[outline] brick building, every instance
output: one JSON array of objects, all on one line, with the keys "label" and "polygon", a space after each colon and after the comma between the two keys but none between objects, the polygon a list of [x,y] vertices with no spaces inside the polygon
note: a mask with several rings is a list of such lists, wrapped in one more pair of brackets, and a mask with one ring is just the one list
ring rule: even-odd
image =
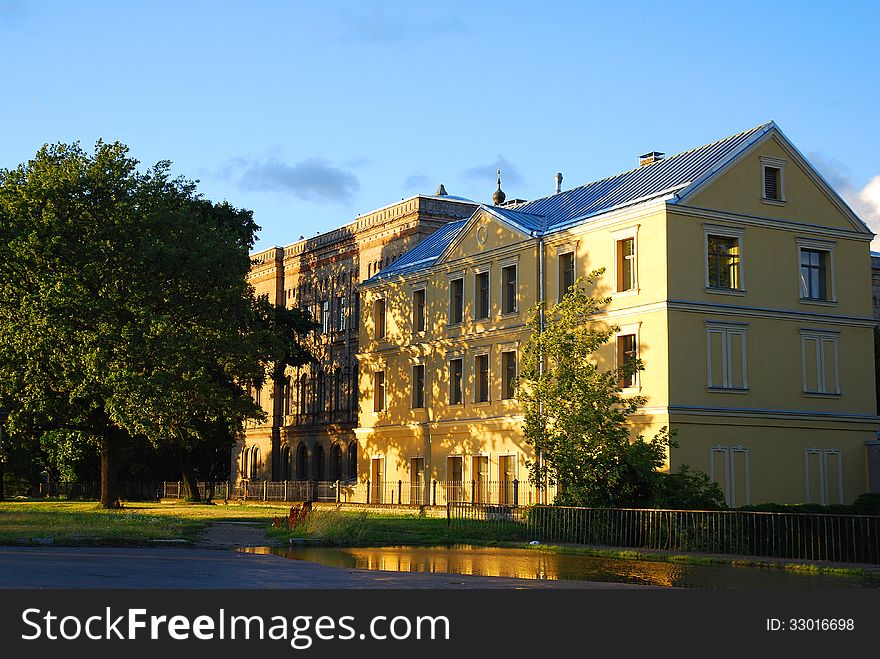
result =
[{"label": "brick building", "polygon": [[357,472],[357,446],[353,430],[357,423],[357,360],[360,314],[357,284],[376,274],[444,224],[470,216],[478,205],[466,199],[450,196],[441,185],[436,195],[418,195],[362,215],[347,225],[282,247],[275,247],[253,254],[249,280],[258,296],[265,295],[273,304],[308,310],[321,327],[308,339],[317,363],[289,370],[283,383],[269,383],[251,393],[268,415],[265,423],[251,423],[233,451],[231,480],[310,481],[333,481],[354,478]]}]

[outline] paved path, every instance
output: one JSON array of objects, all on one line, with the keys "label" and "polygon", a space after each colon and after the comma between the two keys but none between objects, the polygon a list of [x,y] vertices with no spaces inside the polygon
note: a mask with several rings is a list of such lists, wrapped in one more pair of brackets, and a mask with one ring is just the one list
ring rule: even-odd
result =
[{"label": "paved path", "polygon": [[641,585],[582,581],[553,581],[431,573],[400,573],[337,568],[304,561],[294,561],[272,555],[249,554],[230,550],[160,547],[152,548],[20,547],[0,547],[0,588],[25,588],[32,589],[55,588],[79,589],[88,588],[172,588],[287,589],[308,588],[331,589],[354,588],[459,589],[596,589],[619,589],[646,588]]}]

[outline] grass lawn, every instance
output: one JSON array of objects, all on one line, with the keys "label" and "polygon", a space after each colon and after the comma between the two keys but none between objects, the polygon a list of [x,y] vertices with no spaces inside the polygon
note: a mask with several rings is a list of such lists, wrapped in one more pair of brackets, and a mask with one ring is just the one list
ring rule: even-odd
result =
[{"label": "grass lawn", "polygon": [[268,537],[322,541],[329,544],[370,545],[426,545],[469,544],[492,545],[522,541],[515,530],[498,528],[491,525],[471,524],[467,529],[447,527],[447,519],[392,514],[386,515],[375,513],[360,512],[315,510],[305,522],[289,530],[284,526],[268,531]]},{"label": "grass lawn", "polygon": [[159,540],[194,540],[210,521],[223,520],[259,521],[269,525],[274,516],[285,515],[289,507],[279,505],[156,503],[129,502],[120,510],[103,510],[94,502],[42,501],[12,501],[0,502],[0,544],[40,544],[50,538],[54,544],[139,544]]}]

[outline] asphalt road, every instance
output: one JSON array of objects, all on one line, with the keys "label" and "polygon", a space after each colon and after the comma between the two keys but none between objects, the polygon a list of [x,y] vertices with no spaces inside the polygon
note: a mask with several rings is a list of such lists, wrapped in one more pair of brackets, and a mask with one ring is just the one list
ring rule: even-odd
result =
[{"label": "asphalt road", "polygon": [[403,588],[412,589],[628,589],[646,587],[641,585],[582,581],[552,581],[435,573],[400,573],[337,568],[304,561],[293,561],[278,556],[242,553],[232,550],[177,548],[0,547],[0,588],[49,589],[150,589],[296,589],[300,588],[339,589]]}]

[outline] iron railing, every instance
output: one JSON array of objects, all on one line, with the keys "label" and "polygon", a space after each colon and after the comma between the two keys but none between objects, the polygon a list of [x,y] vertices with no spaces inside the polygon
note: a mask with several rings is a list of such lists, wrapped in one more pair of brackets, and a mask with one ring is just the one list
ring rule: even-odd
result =
[{"label": "iron railing", "polygon": [[[93,500],[99,498],[101,490],[100,483],[89,482],[85,483],[54,482],[50,483],[41,483],[31,491],[30,495],[36,498],[57,498]],[[148,501],[159,500],[162,496],[162,483],[122,482],[119,486],[119,497],[124,500],[133,501]]]},{"label": "iron railing", "polygon": [[527,487],[527,483],[516,480],[496,481],[455,481],[421,480],[417,481],[390,480],[386,481],[368,481],[365,488],[369,495],[367,503],[416,506],[426,505],[443,506],[450,502],[469,502],[492,503],[507,505],[518,505],[523,502],[521,488]]},{"label": "iron railing", "polygon": [[880,516],[807,513],[788,513],[737,511],[696,511],[637,509],[610,509],[539,506],[520,507],[451,502],[446,505],[449,527],[466,529],[470,526],[494,525],[524,540],[663,550],[713,553],[823,561],[863,563],[880,563]]}]

